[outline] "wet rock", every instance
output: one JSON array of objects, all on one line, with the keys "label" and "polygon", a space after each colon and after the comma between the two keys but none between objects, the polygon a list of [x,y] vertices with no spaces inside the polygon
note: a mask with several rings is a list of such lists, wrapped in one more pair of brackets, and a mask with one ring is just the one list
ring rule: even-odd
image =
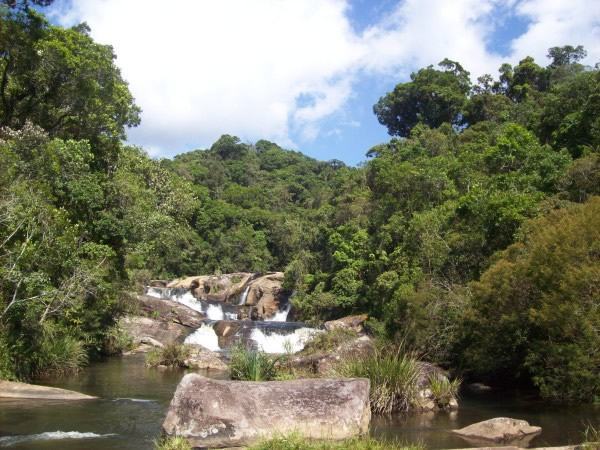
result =
[{"label": "wet rock", "polygon": [[324,324],[325,329],[329,331],[336,329],[346,329],[354,331],[358,333],[364,333],[364,324],[368,318],[368,314],[362,314],[360,315],[347,316],[339,319],[326,322]]},{"label": "wet rock", "polygon": [[171,300],[144,295],[138,297],[140,308],[145,315],[157,320],[177,323],[194,329],[200,327],[203,322],[205,315],[182,304]]},{"label": "wet rock", "polygon": [[198,370],[208,370],[227,371],[229,366],[223,362],[218,353],[209,350],[199,345],[190,344],[186,345],[190,348],[190,354],[184,361],[185,367]]},{"label": "wet rock", "polygon": [[73,391],[62,389],[38,385],[0,380],[0,398],[15,398],[32,399],[55,400],[82,400],[95,399],[96,397],[83,394]]},{"label": "wet rock", "polygon": [[461,437],[470,443],[476,445],[491,443],[517,445],[527,447],[530,440],[532,439],[542,431],[541,427],[532,426],[527,422],[523,420],[501,417],[473,424],[461,429],[451,431]]},{"label": "wet rock", "polygon": [[282,307],[288,300],[288,296],[282,287],[284,279],[284,272],[274,272],[258,277],[250,282],[248,295],[246,300],[246,304],[252,306],[256,306],[256,313],[259,319],[267,319],[273,317]]},{"label": "wet rock", "polygon": [[182,380],[176,390],[163,425],[164,432],[170,436],[183,436],[195,447],[231,447],[249,445],[261,439],[296,432],[310,439],[343,439],[367,433],[370,420],[369,393],[369,381],[365,379],[311,379],[269,382],[243,382],[214,380],[195,374],[188,374]]},{"label": "wet rock", "polygon": [[191,328],[175,323],[158,320],[147,317],[133,316],[129,316],[122,318],[119,322],[119,327],[131,336],[135,345],[139,346],[136,350],[140,352],[148,351],[152,347],[162,346],[173,343],[182,342],[188,334],[193,331]]},{"label": "wet rock", "polygon": [[224,321],[219,321],[214,324],[213,329],[218,338],[219,348],[226,348],[230,347],[233,343],[236,337],[242,328],[242,323],[239,321],[222,320]]}]

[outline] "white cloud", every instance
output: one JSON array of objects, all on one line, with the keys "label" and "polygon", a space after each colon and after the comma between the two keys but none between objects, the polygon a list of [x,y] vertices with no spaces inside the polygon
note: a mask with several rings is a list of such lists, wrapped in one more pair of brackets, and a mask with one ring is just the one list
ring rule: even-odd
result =
[{"label": "white cloud", "polygon": [[[343,0],[214,0],[73,0],[68,4],[58,2],[52,9],[54,16],[66,26],[84,20],[91,26],[94,39],[114,46],[122,72],[143,111],[141,127],[129,131],[129,141],[151,149],[153,154],[171,155],[192,148],[208,146],[222,133],[236,134],[245,140],[272,139],[284,145],[294,145],[292,136],[302,141],[309,141],[348,125],[341,122],[330,130],[321,130],[323,119],[341,111],[353,92],[356,81],[365,76],[387,76],[399,81],[417,68],[438,62],[445,57],[458,60],[475,75],[487,72],[494,73],[504,58],[489,52],[485,44],[496,23],[494,12],[500,0],[405,0],[383,19],[359,34],[355,32],[348,16],[349,4]],[[543,57],[548,46],[569,43],[587,45],[591,58],[599,56],[598,15],[590,14],[596,0],[525,0],[516,4],[512,1],[502,3],[503,8],[511,7],[532,21],[530,29],[512,44],[515,58],[530,54]],[[350,123],[353,117],[343,117],[342,122]],[[558,40],[548,45],[548,35]]]}]

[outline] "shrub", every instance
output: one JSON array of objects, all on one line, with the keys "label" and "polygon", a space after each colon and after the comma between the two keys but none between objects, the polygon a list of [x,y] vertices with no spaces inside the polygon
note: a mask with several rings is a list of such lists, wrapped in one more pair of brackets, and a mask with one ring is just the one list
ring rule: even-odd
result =
[{"label": "shrub", "polygon": [[104,348],[103,350],[106,355],[117,355],[132,349],[134,345],[134,340],[125,330],[116,325],[115,325],[108,330],[104,344]]},{"label": "shrub", "polygon": [[275,379],[277,375],[276,365],[277,359],[272,357],[261,351],[251,350],[240,344],[236,346],[232,349],[230,367],[231,378],[235,380],[254,381],[267,381]]},{"label": "shrub", "polygon": [[424,450],[423,446],[416,444],[403,444],[398,442],[382,441],[368,437],[348,439],[346,440],[329,442],[309,440],[297,434],[279,437],[264,441],[251,447],[247,450],[343,450],[347,449],[358,450]]},{"label": "shrub", "polygon": [[396,411],[407,411],[415,403],[418,393],[418,381],[420,373],[420,367],[418,361],[411,355],[404,352],[401,345],[394,349],[382,347],[377,349],[371,354],[361,357],[357,357],[341,362],[337,369],[340,375],[348,377],[359,377],[368,378],[371,383],[370,399],[372,412],[377,413],[390,413]]},{"label": "shrub", "polygon": [[192,448],[188,441],[185,438],[177,436],[178,437],[165,437],[155,441],[155,450],[192,450]]},{"label": "shrub", "polygon": [[58,375],[62,376],[78,372],[88,361],[88,355],[83,343],[76,338],[70,335],[52,331],[47,331],[44,335],[40,348],[35,351],[32,358],[33,367],[34,367],[33,373],[39,376],[54,375]]},{"label": "shrub", "polygon": [[188,358],[190,354],[190,349],[188,346],[176,343],[166,344],[163,348],[156,348],[149,352],[146,357],[146,365],[153,367],[161,365],[172,367],[185,367],[184,360]]}]

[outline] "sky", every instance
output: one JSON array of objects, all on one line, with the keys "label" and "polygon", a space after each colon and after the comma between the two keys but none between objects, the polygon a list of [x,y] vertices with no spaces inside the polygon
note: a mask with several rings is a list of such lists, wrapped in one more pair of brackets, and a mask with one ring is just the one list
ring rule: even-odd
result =
[{"label": "sky", "polygon": [[116,62],[142,110],[142,125],[128,131],[128,142],[143,147],[152,157],[170,157],[189,150],[209,147],[222,134],[236,135],[249,144],[263,138],[322,160],[338,159],[352,165],[362,162],[370,147],[390,139],[384,126],[380,125],[372,111],[373,104],[398,83],[409,80],[410,73],[447,57],[460,62],[471,74],[473,80],[486,72],[496,76],[501,62],[514,64],[527,55],[533,56],[540,65],[547,65],[547,49],[554,46],[583,45],[589,53],[583,63],[593,65],[600,61],[600,0],[170,0],[57,0],[46,12],[53,22],[66,26],[87,22],[96,41],[114,46]]}]

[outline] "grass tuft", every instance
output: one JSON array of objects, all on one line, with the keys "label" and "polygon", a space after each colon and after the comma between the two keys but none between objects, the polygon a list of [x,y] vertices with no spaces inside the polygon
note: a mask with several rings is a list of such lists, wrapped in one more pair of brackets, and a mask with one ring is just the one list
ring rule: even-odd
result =
[{"label": "grass tuft", "polygon": [[188,441],[185,438],[177,436],[178,437],[165,437],[158,440],[154,442],[155,450],[192,450],[192,448]]},{"label": "grass tuft", "polygon": [[380,348],[368,355],[358,358],[354,358],[341,362],[337,369],[338,373],[343,376],[368,378],[371,383],[370,401],[372,411],[379,414],[400,411],[406,411],[415,403],[418,396],[418,383],[420,372],[420,367],[416,358],[404,352],[401,346],[394,349],[386,348]]},{"label": "grass tuft", "polygon": [[277,375],[276,363],[278,359],[270,356],[262,351],[252,350],[247,348],[240,343],[232,349],[230,367],[231,378],[235,380],[252,381],[269,381],[275,379]]},{"label": "grass tuft", "polygon": [[302,352],[302,354],[308,355],[325,352],[329,352],[334,350],[342,344],[356,339],[359,335],[356,331],[343,328],[339,328],[328,331],[315,334],[306,344]]},{"label": "grass tuft", "polygon": [[444,408],[448,406],[451,400],[457,398],[462,380],[457,378],[451,381],[445,376],[437,373],[431,373],[428,378],[429,388],[431,391],[435,401],[440,407]]}]

